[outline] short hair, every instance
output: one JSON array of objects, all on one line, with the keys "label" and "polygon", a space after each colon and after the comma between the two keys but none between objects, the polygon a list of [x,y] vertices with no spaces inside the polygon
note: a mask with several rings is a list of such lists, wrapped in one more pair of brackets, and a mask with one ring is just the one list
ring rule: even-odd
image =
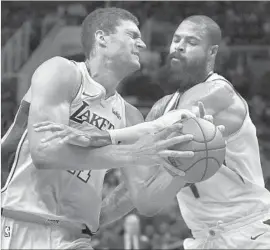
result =
[{"label": "short hair", "polygon": [[110,8],[101,8],[97,9],[89,14],[84,20],[82,24],[81,40],[84,52],[86,57],[88,57],[90,52],[93,48],[94,42],[94,35],[97,30],[103,30],[105,33],[110,34],[115,32],[117,27],[120,23],[120,21],[124,20],[133,21],[138,27],[139,21],[133,14],[126,10],[120,8],[112,7]]},{"label": "short hair", "polygon": [[205,30],[207,32],[211,45],[219,45],[221,41],[222,37],[220,26],[212,19],[210,17],[202,15],[194,15],[186,18],[182,21],[189,21],[201,26],[201,28]]}]

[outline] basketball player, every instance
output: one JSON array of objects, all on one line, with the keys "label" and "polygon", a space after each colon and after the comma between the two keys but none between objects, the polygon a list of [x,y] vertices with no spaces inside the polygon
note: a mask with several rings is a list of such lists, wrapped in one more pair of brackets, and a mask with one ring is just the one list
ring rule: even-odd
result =
[{"label": "basketball player", "polygon": [[[215,59],[221,39],[221,30],[217,23],[205,16],[192,16],[187,18],[180,24],[175,33],[170,48],[170,64],[172,72],[179,76],[179,84],[185,85],[187,90],[183,93],[177,92],[172,95],[166,96],[156,103],[148,115],[146,121],[154,120],[171,110],[183,108],[195,111],[193,106],[199,101],[203,102],[207,114],[212,115],[214,124],[218,125],[223,124],[227,128],[224,132],[227,141],[226,158],[224,164],[214,176],[206,181],[189,186],[185,185],[177,195],[179,206],[183,217],[186,223],[191,230],[194,238],[185,240],[184,245],[185,249],[218,248],[231,248],[270,249],[270,193],[265,189],[260,160],[258,141],[255,127],[251,120],[247,103],[235,90],[230,82],[220,75],[214,72]],[[149,215],[155,211],[154,206],[150,206],[151,202],[144,205],[149,208]],[[120,132],[112,131],[114,136],[122,140]],[[125,172],[134,174],[135,168],[130,169]],[[132,177],[130,177],[128,182],[132,184]],[[139,130],[134,128],[133,135]],[[144,169],[145,173],[150,169]]]},{"label": "basketball player", "polygon": [[[70,126],[74,128],[79,128],[80,133],[88,131],[94,137],[95,131],[122,128],[137,123],[143,118],[138,110],[124,101],[116,91],[116,87],[123,78],[140,68],[139,51],[145,47],[138,28],[138,20],[129,12],[121,9],[113,8],[98,9],[87,16],[82,26],[82,43],[87,60],[83,63],[72,62],[60,57],[53,58],[43,63],[33,74],[31,88],[22,101],[13,124],[3,139],[2,146],[2,159],[7,160],[13,155],[13,164],[7,181],[2,191],[2,234],[1,239],[2,249],[54,249],[58,248],[77,249],[89,249],[91,236],[98,230],[102,188],[106,169],[117,168],[133,168],[137,165],[152,166],[159,164],[163,166],[171,166],[166,160],[168,156],[181,157],[192,157],[194,153],[173,151],[169,150],[172,145],[190,140],[191,136],[187,135],[166,139],[172,132],[181,130],[181,123],[167,127],[166,120],[162,119],[147,124],[158,129],[131,145],[110,145],[112,139],[101,138],[102,144],[109,146],[98,148],[98,143],[92,149],[59,142],[56,137],[52,143],[43,143],[44,139],[54,133],[37,131],[34,124],[48,120]],[[184,113],[178,112],[179,118]]]},{"label": "basketball player", "polygon": [[[177,195],[179,206],[184,220],[192,232],[194,238],[185,240],[183,245],[187,249],[214,249],[221,248],[234,249],[238,248],[263,249],[270,249],[270,192],[265,189],[260,160],[258,141],[256,134],[256,129],[250,118],[247,102],[235,90],[230,82],[220,75],[214,72],[215,59],[221,39],[221,30],[217,23],[205,16],[192,16],[185,19],[176,30],[170,47],[170,64],[172,72],[179,76],[179,84],[185,85],[187,89],[183,94],[178,91],[172,95],[166,96],[156,103],[148,115],[146,121],[154,120],[173,109],[181,108],[194,110],[194,105],[199,101],[203,102],[206,113],[213,116],[214,125],[224,125],[226,129],[223,133],[227,142],[225,163],[215,175],[208,180],[189,186],[183,187]],[[133,168],[126,172],[133,172]]]},{"label": "basketball player", "polygon": [[187,108],[199,101],[203,101],[206,113],[213,116],[213,121],[215,125],[223,124],[226,129],[223,133],[227,142],[225,163],[221,168],[212,178],[192,186],[181,189],[177,197],[182,215],[186,223],[191,230],[195,239],[189,239],[184,242],[185,249],[204,248],[249,248],[253,249],[270,248],[270,193],[265,189],[260,160],[258,141],[256,134],[256,129],[250,118],[247,102],[235,90],[230,82],[220,75],[214,72],[214,63],[221,37],[221,30],[217,23],[205,16],[192,16],[185,19],[179,26],[174,35],[170,49],[171,67],[172,71],[179,75],[180,81],[187,86],[195,86],[181,95],[178,91],[172,96],[166,97],[155,105],[147,120],[156,119],[159,115],[155,110],[159,110],[164,113],[176,108]]},{"label": "basketball player", "polygon": [[172,72],[179,76],[179,83],[191,88],[182,94],[178,91],[172,95],[166,96],[155,104],[145,121],[152,120],[173,109],[183,108],[190,109],[199,101],[203,102],[207,114],[212,115],[215,125],[224,125],[226,129],[223,134],[226,138],[227,142],[225,163],[215,175],[206,181],[182,188],[177,197],[181,213],[187,225],[191,229],[194,238],[185,240],[183,245],[187,249],[208,249],[225,248],[234,249],[238,248],[263,249],[270,249],[270,192],[265,189],[260,160],[258,141],[256,134],[256,129],[250,118],[247,102],[235,90],[230,82],[220,75],[214,72],[215,59],[221,39],[221,30],[217,23],[205,16],[192,16],[185,19],[176,30],[170,47],[170,64]]}]

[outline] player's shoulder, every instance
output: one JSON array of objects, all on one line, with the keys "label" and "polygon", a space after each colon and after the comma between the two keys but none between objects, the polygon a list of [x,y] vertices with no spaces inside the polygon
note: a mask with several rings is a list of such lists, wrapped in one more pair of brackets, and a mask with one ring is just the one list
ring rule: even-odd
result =
[{"label": "player's shoulder", "polygon": [[226,102],[226,99],[230,101],[231,102],[227,110],[223,110],[225,111],[219,115],[217,115],[217,118],[220,118],[223,122],[223,124],[226,124],[226,120],[231,120],[230,124],[231,124],[235,125],[231,127],[227,124],[227,130],[229,130],[234,131],[230,133],[232,133],[239,130],[241,127],[244,121],[247,114],[247,108],[246,101],[242,97],[235,89],[232,83],[224,77],[220,75],[216,74],[216,75],[213,80],[213,86],[209,86],[209,88],[215,88],[218,90],[219,94],[219,101],[222,102]]},{"label": "player's shoulder", "polygon": [[171,99],[174,94],[168,94],[170,95],[166,95],[154,103],[154,104],[150,112],[153,112],[155,110],[165,110],[166,107],[170,99]]},{"label": "player's shoulder", "polygon": [[167,95],[166,95],[158,100],[159,101],[156,101],[153,107],[156,106],[161,107],[166,106],[166,105],[170,99],[171,99],[174,94],[175,93]]},{"label": "player's shoulder", "polygon": [[48,76],[45,78],[53,77],[57,79],[57,80],[61,82],[61,80],[67,81],[71,81],[75,79],[76,79],[78,73],[77,70],[76,65],[69,60],[65,58],[58,56],[56,56],[43,62],[35,71],[32,77],[32,79],[43,77],[46,75]]},{"label": "player's shoulder", "polygon": [[204,87],[205,85],[208,86],[210,88],[214,88],[222,90],[230,94],[231,95],[236,95],[237,93],[234,88],[232,83],[227,79],[223,76],[215,73],[211,78],[204,83]]},{"label": "player's shoulder", "polygon": [[146,121],[149,121],[154,120],[163,115],[167,105],[170,100],[174,94],[168,94],[170,95],[166,95],[157,101],[155,103],[152,107],[146,118]]},{"label": "player's shoulder", "polygon": [[126,101],[125,102],[125,109],[127,125],[130,126],[143,122],[144,120],[142,113],[137,108]]},{"label": "player's shoulder", "polygon": [[56,56],[42,63],[35,71],[32,77],[31,84],[31,88],[36,90],[34,92],[41,91],[60,91],[64,95],[65,91],[72,99],[77,90],[81,81],[81,75],[76,65],[69,60],[60,56]]},{"label": "player's shoulder", "polygon": [[[218,74],[214,74],[210,79],[201,84],[200,88],[205,90],[202,91],[212,93],[220,97],[219,100],[221,102],[226,102],[230,99],[231,105],[229,106],[236,106],[236,108],[245,113],[245,101],[242,97],[235,89],[232,83],[224,77]],[[197,91],[200,91],[200,89],[197,89]]]},{"label": "player's shoulder", "polygon": [[[224,94],[227,94],[234,97],[234,99],[240,100],[242,104],[243,102],[244,104],[244,99],[242,97],[237,91],[234,87],[233,84],[229,80],[222,76],[218,74],[215,74],[215,77],[213,79],[213,88],[215,88],[215,87],[224,91]],[[226,97],[226,95],[223,96]],[[239,105],[242,106],[244,105]]]}]

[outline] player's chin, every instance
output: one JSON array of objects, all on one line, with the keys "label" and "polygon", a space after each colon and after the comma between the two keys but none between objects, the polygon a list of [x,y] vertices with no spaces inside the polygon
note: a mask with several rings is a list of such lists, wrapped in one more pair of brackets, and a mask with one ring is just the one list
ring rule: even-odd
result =
[{"label": "player's chin", "polygon": [[177,59],[172,59],[170,62],[170,67],[173,72],[178,72],[183,70],[183,66],[182,62]]},{"label": "player's chin", "polygon": [[177,67],[170,67],[170,72],[175,79],[181,80],[185,79],[186,72],[185,72],[183,67],[179,66]]},{"label": "player's chin", "polygon": [[132,60],[132,62],[130,62],[130,67],[131,73],[136,71],[140,69],[141,68],[141,64],[140,64],[139,60]]}]

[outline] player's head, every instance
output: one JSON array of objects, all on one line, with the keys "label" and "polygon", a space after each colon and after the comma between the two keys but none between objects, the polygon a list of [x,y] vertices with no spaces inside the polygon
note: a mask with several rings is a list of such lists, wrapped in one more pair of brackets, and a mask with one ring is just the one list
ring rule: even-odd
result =
[{"label": "player's head", "polygon": [[[177,29],[174,34],[172,42],[170,48],[170,61],[171,69],[176,72],[182,75],[183,79],[195,77],[200,78],[200,74],[203,78],[208,72],[213,70],[216,56],[221,39],[221,31],[219,25],[215,21],[210,18],[206,16],[200,15],[195,15],[187,18],[182,21]],[[202,81],[205,79],[193,79]]]},{"label": "player's head", "polygon": [[94,11],[86,17],[82,25],[82,44],[86,58],[90,59],[97,56],[104,59],[109,62],[115,67],[122,70],[133,71],[138,70],[140,66],[139,59],[139,51],[146,46],[145,45],[141,38],[141,34],[138,27],[138,19],[132,14],[124,9],[116,8],[102,8]]}]

